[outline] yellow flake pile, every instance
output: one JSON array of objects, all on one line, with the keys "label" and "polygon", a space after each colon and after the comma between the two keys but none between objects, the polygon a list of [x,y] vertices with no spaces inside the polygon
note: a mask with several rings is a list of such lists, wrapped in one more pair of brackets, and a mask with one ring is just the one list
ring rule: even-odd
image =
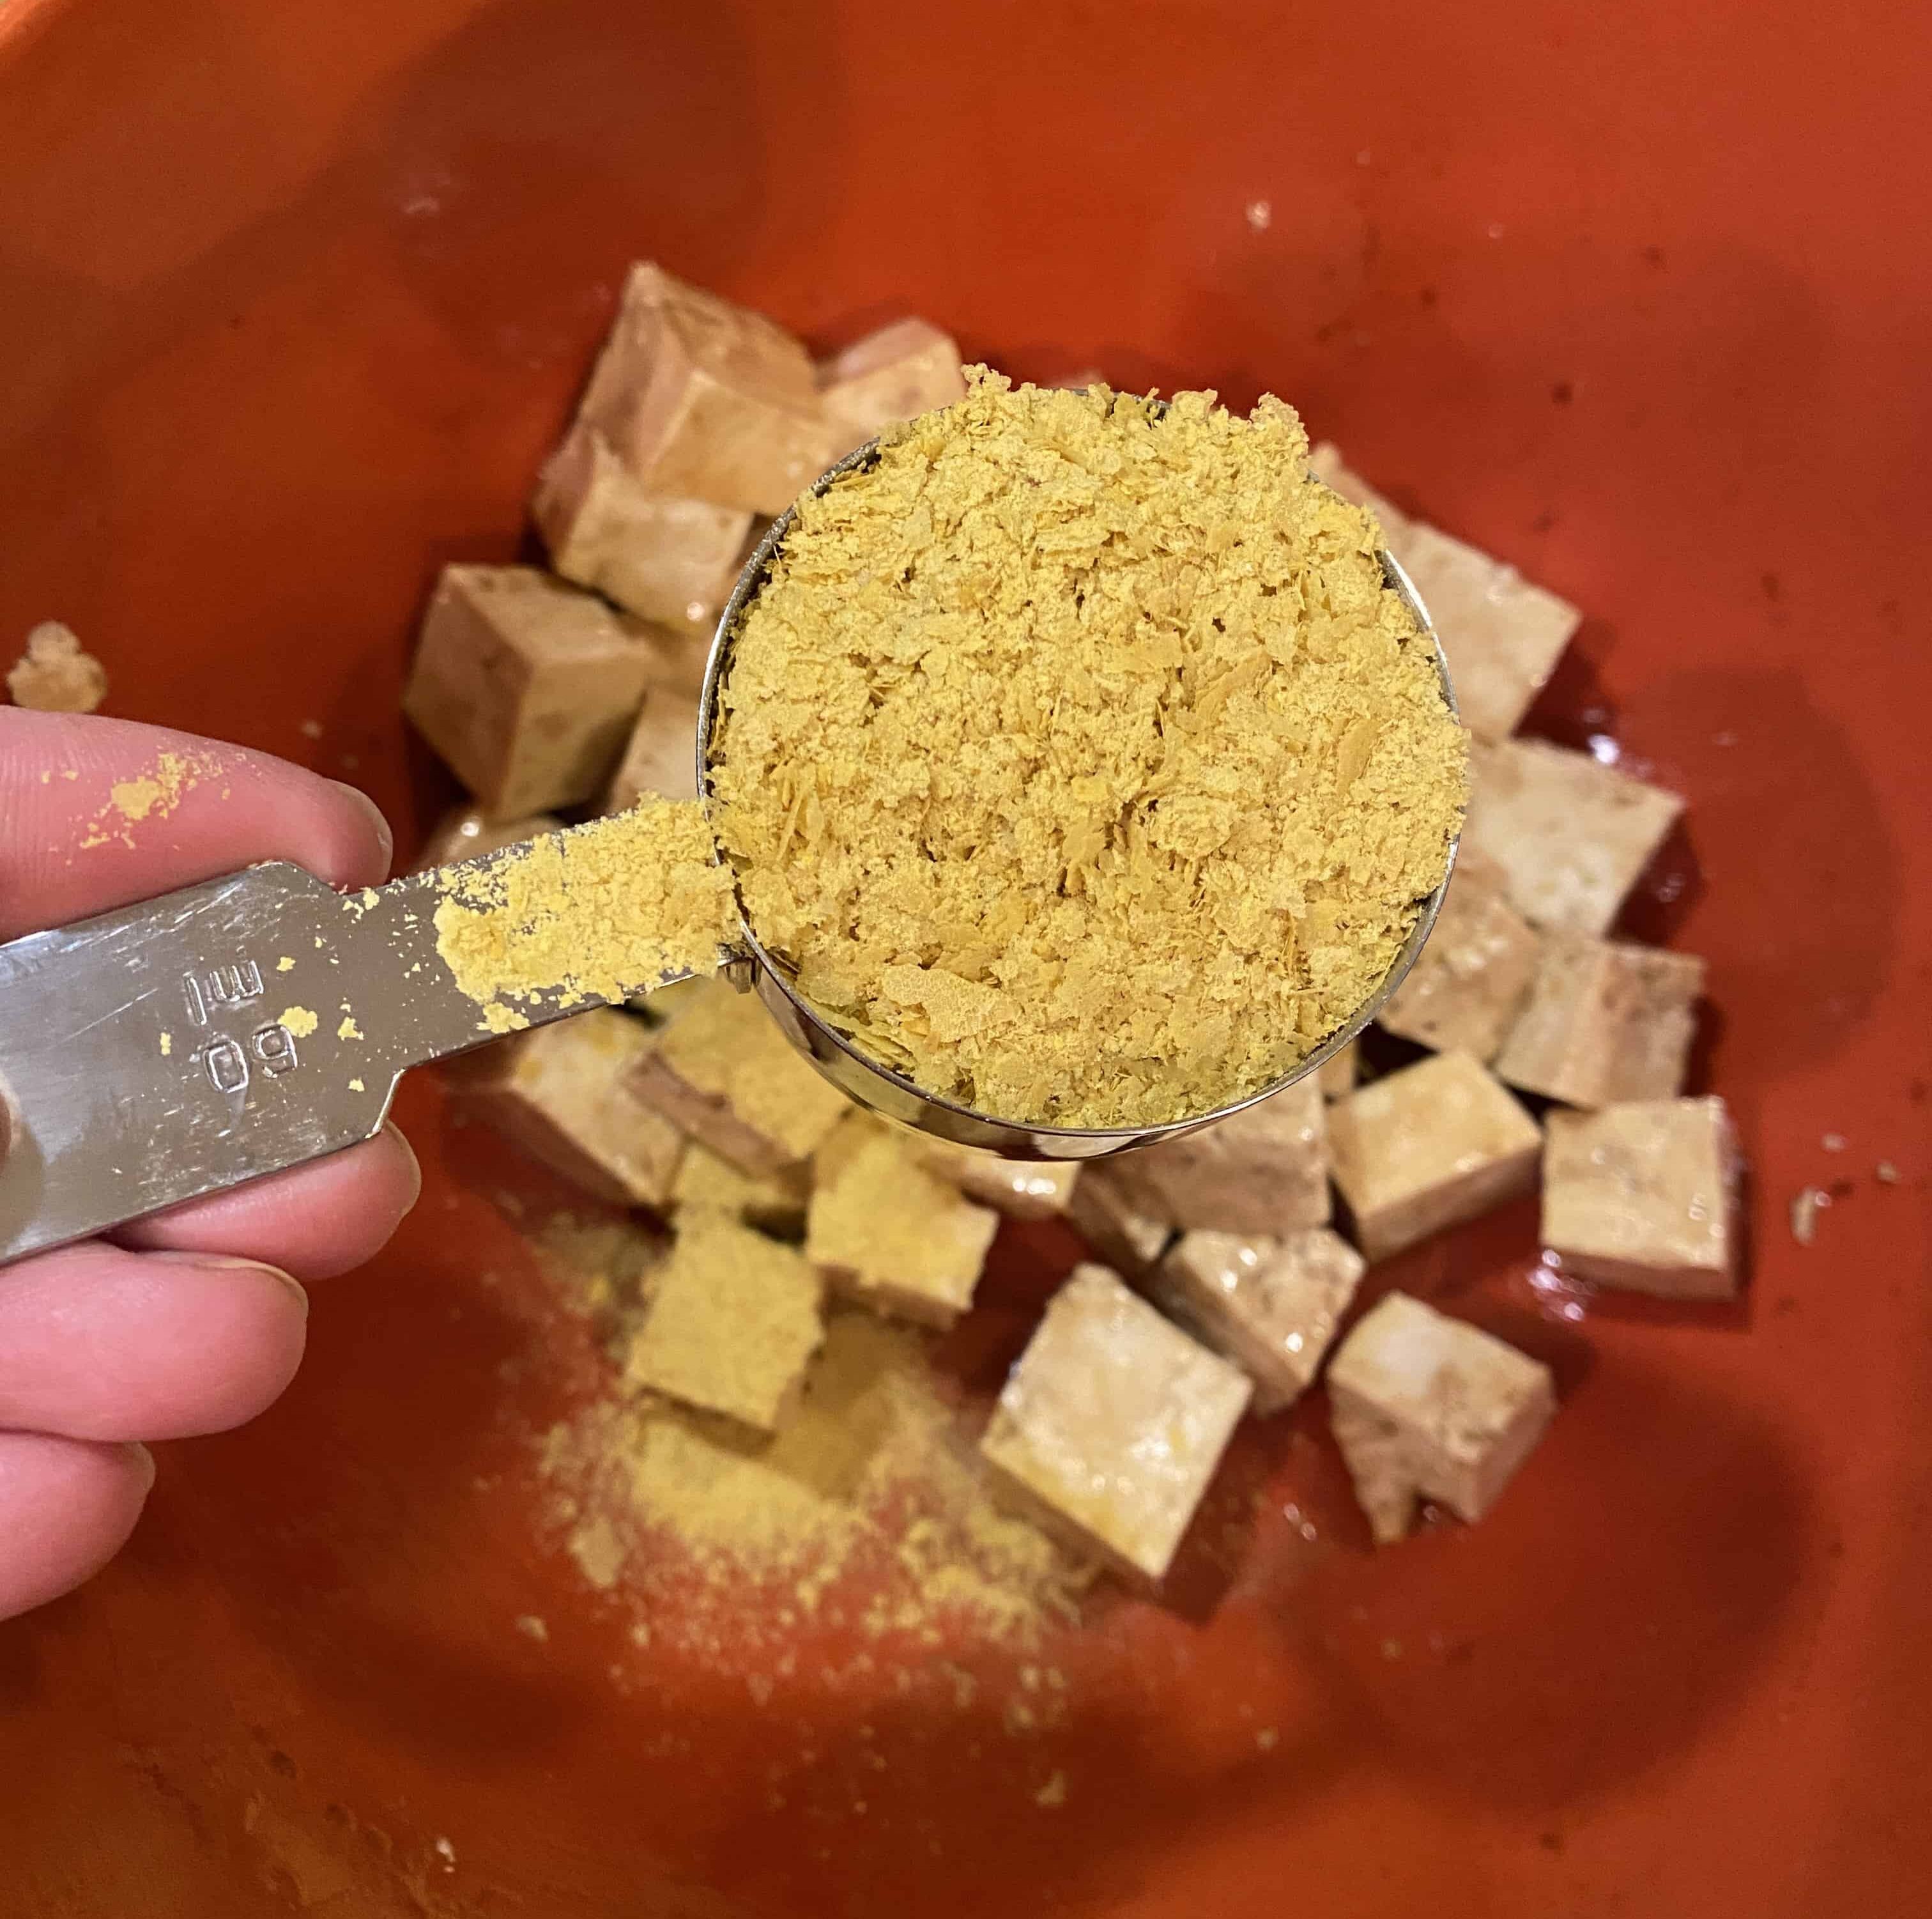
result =
[{"label": "yellow flake pile", "polygon": [[[110,785],[108,800],[89,823],[79,844],[86,849],[116,841],[130,848],[136,844],[130,828],[151,819],[165,818],[172,813],[202,778],[222,771],[220,762],[214,755],[168,749],[160,753],[148,770]],[[230,789],[224,786],[220,796],[226,800]]]},{"label": "yellow flake pile", "polygon": [[714,767],[715,821],[760,938],[796,969],[802,993],[872,1053],[940,1095],[1010,1120],[1084,1127],[1158,1123],[1218,1107],[1279,1078],[1356,1010],[1379,983],[1442,871],[1466,794],[1466,746],[1411,616],[1382,581],[1375,521],[1308,474],[1306,435],[1288,406],[1264,398],[1246,421],[1191,393],[1166,407],[1133,396],[1022,389],[980,368],[963,402],[884,434],[878,464],[807,500],[737,635]]},{"label": "yellow flake pile", "polygon": [[670,972],[714,972],[737,922],[729,873],[718,864],[701,809],[696,803],[646,800],[630,811],[536,839],[528,847],[491,861],[448,869],[434,919],[439,950],[462,991],[484,1008],[484,1023],[500,1032],[528,1023],[518,1007],[555,996],[566,1006],[588,998],[618,1001]]},{"label": "yellow flake pile", "polygon": [[1002,1512],[988,1497],[958,1416],[927,1360],[923,1335],[857,1311],[834,1313],[795,1411],[770,1440],[653,1396],[603,1396],[546,1434],[542,1460],[570,1550],[587,1579],[607,1589],[620,1585],[647,1604],[652,1631],[699,1652],[748,1640],[783,1641],[800,1621],[832,1609],[871,1637],[906,1633],[927,1645],[956,1635],[1017,1644],[1032,1644],[1048,1625],[1077,1619],[1078,1596],[1090,1577],[1030,1524]]}]

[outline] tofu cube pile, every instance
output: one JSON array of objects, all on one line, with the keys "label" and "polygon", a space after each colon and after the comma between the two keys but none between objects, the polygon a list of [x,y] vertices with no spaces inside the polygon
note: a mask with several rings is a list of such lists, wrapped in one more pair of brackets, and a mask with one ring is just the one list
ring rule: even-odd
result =
[{"label": "tofu cube pile", "polygon": [[[810,1376],[829,1311],[870,1311],[944,1333],[969,1311],[1003,1218],[1092,1250],[1050,1299],[1000,1393],[980,1446],[987,1479],[1018,1511],[1137,1584],[1164,1578],[1242,1418],[1322,1404],[1376,1543],[1400,1539],[1424,1502],[1478,1521],[1534,1450],[1558,1403],[1550,1369],[1489,1332],[1401,1291],[1368,1287],[1369,1268],[1539,1187],[1544,1260],[1578,1282],[1694,1302],[1732,1298],[1742,1286],[1738,1150],[1721,1099],[1682,1098],[1703,962],[1612,937],[1625,901],[1682,809],[1676,797],[1596,758],[1517,734],[1579,623],[1576,609],[1463,542],[1395,510],[1324,446],[1311,464],[1331,485],[1372,508],[1437,622],[1476,749],[1474,793],[1460,862],[1432,940],[1370,1033],[1294,1086],[1218,1125],[1086,1167],[1012,1161],[914,1134],[860,1111],[793,1051],[757,998],[705,980],[517,1036],[453,1076],[471,1107],[590,1196],[653,1214],[671,1234],[620,1359],[626,1386],[736,1423],[750,1444],[782,1428]],[[426,864],[474,856],[590,811],[695,794],[695,707],[710,631],[763,526],[835,458],[964,390],[954,342],[927,320],[900,320],[820,363],[774,323],[645,264],[634,268],[577,415],[538,479],[532,511],[553,569],[478,565],[446,568],[427,612],[405,707],[469,793],[423,849]]]}]

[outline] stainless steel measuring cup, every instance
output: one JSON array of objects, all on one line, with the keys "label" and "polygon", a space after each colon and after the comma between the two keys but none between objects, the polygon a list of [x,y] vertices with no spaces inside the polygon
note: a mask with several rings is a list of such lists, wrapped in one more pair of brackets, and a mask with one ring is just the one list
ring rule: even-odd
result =
[{"label": "stainless steel measuring cup", "polygon": [[[0,1263],[71,1240],[349,1146],[380,1128],[403,1071],[485,1044],[492,1036],[438,952],[433,917],[452,869],[416,874],[346,897],[295,866],[276,862],[0,946]],[[1429,935],[1448,883],[1447,867],[1384,981],[1349,1021],[1275,1084],[1208,1113],[1154,1128],[1090,1130],[1021,1125],[940,1099],[862,1053],[798,995],[785,967],[744,923],[723,969],[736,986],[756,990],[788,1039],[828,1078],[864,1106],[938,1137],[1018,1158],[1063,1161],[1099,1158],[1215,1123],[1313,1072],[1362,1030],[1406,973]],[[697,747],[700,791],[706,789],[722,689],[737,628],[794,520],[794,508],[774,522],[746,566],[721,618],[704,681]],[[1441,649],[1411,581],[1386,553],[1384,577],[1408,605],[1432,647],[1446,699],[1454,704]],[[586,997],[563,1007],[554,996],[524,1008],[534,1026],[607,1002]],[[812,489],[819,492],[877,456],[870,443],[828,470]],[[464,864],[475,868],[519,857],[514,846]],[[683,975],[626,982],[640,992]]]}]

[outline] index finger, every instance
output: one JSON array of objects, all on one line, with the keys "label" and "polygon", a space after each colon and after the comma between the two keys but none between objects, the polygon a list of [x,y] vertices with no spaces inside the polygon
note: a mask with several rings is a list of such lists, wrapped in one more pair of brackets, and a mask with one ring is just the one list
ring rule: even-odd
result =
[{"label": "index finger", "polygon": [[353,789],[274,757],[167,729],[96,717],[0,709],[0,941],[51,927],[269,860],[289,859],[340,887],[376,884],[386,877],[392,849],[389,830],[373,803]]}]

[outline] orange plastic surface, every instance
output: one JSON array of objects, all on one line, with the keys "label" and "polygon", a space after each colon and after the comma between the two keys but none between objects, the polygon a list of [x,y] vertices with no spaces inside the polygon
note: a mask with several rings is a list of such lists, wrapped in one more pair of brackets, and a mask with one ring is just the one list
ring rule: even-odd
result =
[{"label": "orange plastic surface", "polygon": [[[160,1485],[130,1551],[90,1588],[0,1632],[0,1910],[54,1918],[252,1919],[265,1912],[826,1919],[836,1915],[1682,1915],[1822,1919],[1932,1909],[1932,1303],[1927,1263],[1928,651],[1928,14],[1906,5],[1283,3],[470,0],[18,0],[0,14],[0,640],[57,616],[110,663],[112,711],[234,737],[364,783],[411,838],[448,791],[396,711],[412,622],[440,563],[516,554],[528,494],[635,256],[767,308],[824,350],[913,310],[1018,375],[1281,392],[1400,503],[1514,560],[1590,614],[1534,725],[1568,741],[1604,734],[1690,800],[1630,923],[1709,956],[1712,1005],[1697,1078],[1734,1101],[1754,1171],[1755,1281],[1736,1309],[1597,1305],[1576,1323],[1532,1287],[1532,1208],[1419,1249],[1382,1272],[1547,1357],[1565,1398],[1552,1435],[1490,1520],[1371,1554],[1316,1405],[1245,1434],[1166,1607],[1122,1599],[1049,1656],[1069,1681],[1064,1722],[1016,1734],[1002,1716],[1012,1675],[983,1654],[976,1704],[901,1696],[826,1634],[762,1704],[739,1677],[642,1650],[538,1538],[529,1435],[565,1404],[588,1346],[534,1320],[542,1293],[491,1196],[526,1176],[448,1127],[432,1083],[400,1102],[430,1185],[391,1254],[316,1295],[307,1369],[282,1404],[245,1432],[161,1449]],[[958,1368],[991,1386],[1072,1242],[1012,1230]],[[1787,1230],[1790,1198],[1814,1182],[1832,1194],[1809,1249]]]}]

